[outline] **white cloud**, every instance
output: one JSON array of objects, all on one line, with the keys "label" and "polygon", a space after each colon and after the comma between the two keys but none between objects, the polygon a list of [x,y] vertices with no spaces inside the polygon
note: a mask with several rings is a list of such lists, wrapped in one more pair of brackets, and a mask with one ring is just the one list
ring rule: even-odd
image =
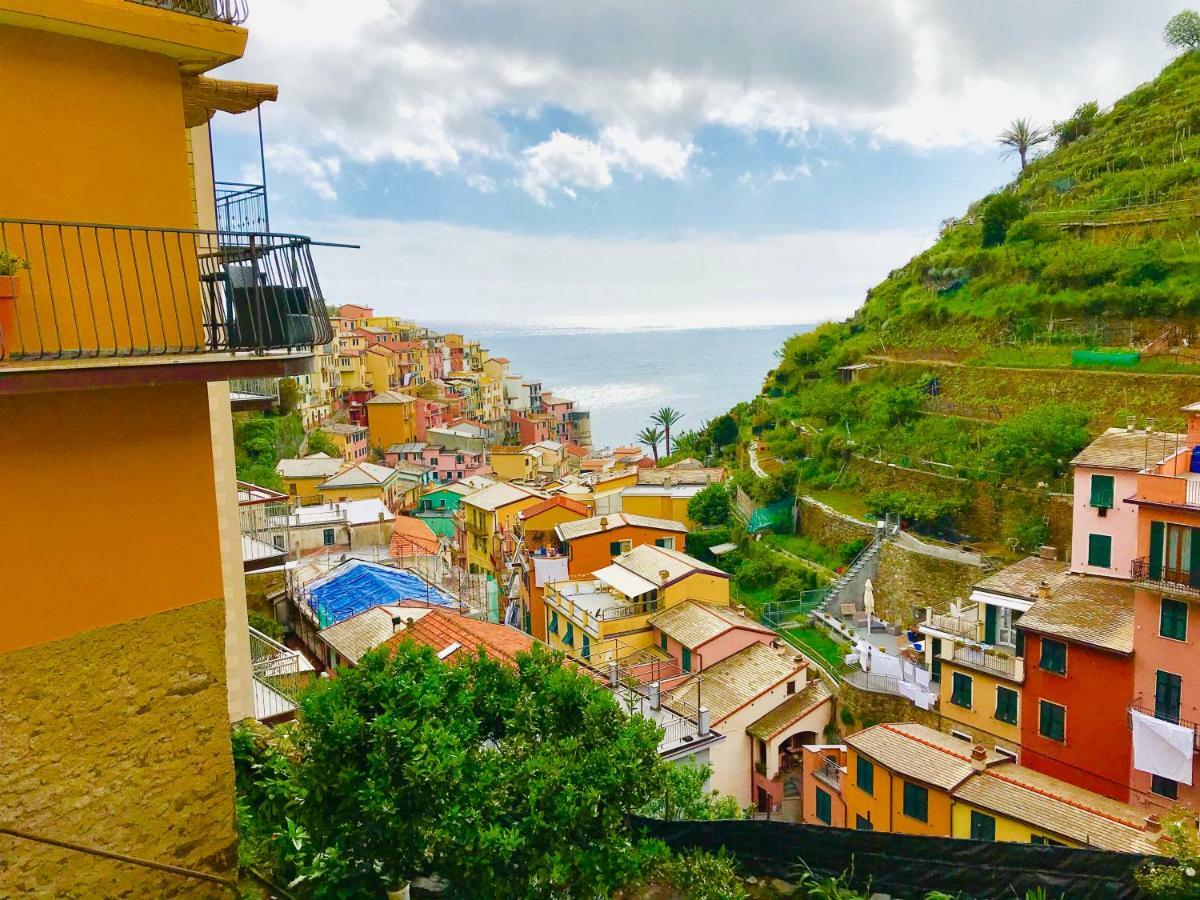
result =
[{"label": "white cloud", "polygon": [[340,173],[341,165],[339,159],[332,156],[314,157],[304,148],[286,143],[268,144],[264,149],[267,164],[275,171],[289,174],[302,182],[321,199],[332,201],[337,200],[337,193],[331,181]]},{"label": "white cloud", "polygon": [[849,315],[861,302],[866,290],[935,235],[908,231],[807,232],[748,239],[719,235],[691,236],[667,241],[524,235],[436,223],[340,218],[304,223],[301,230],[326,239],[362,244],[361,251],[316,248],[318,272],[330,301],[370,303],[386,313],[429,319],[435,309],[436,319],[538,326],[670,326],[685,327],[807,322]]}]

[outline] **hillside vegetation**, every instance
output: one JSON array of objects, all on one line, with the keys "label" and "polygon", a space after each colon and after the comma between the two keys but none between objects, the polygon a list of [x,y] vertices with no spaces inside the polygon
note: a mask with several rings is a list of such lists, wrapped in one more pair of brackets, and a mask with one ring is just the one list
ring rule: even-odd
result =
[{"label": "hillside vegetation", "polygon": [[[1200,352],[1193,350],[1200,313],[1200,51],[1176,59],[1157,77],[1102,112],[1089,103],[1055,127],[1055,140],[1007,186],[945,223],[939,240],[875,287],[854,316],[787,340],[759,398],[732,411],[742,441],[739,460],[752,441],[777,468],[768,480],[742,470],[738,482],[765,499],[793,489],[854,489],[873,515],[896,511],[918,529],[951,537],[1004,542],[1016,553],[1051,537],[1047,502],[1068,489],[1069,459],[1101,429],[1135,418],[1139,426],[1179,427],[1181,398],[1200,399]],[[871,461],[882,460],[909,474],[882,484]],[[681,436],[681,447],[719,452],[703,434]],[[848,383],[838,367],[864,362],[875,365]],[[995,511],[983,519],[975,513],[986,494]]]}]

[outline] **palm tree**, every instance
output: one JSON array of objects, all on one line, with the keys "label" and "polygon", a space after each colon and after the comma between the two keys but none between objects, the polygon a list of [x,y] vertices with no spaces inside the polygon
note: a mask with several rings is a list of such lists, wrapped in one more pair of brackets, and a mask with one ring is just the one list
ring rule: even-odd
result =
[{"label": "palm tree", "polygon": [[637,435],[637,440],[642,444],[652,449],[655,464],[657,465],[659,456],[658,451],[658,445],[663,436],[662,433],[657,426],[652,425],[645,428]]},{"label": "palm tree", "polygon": [[1044,143],[1050,139],[1051,133],[1046,129],[1039,126],[1033,126],[1026,118],[1018,118],[998,136],[997,142],[1007,148],[1001,153],[1001,158],[1006,158],[1015,153],[1019,156],[1022,170],[1026,167],[1028,152],[1037,145]]},{"label": "palm tree", "polygon": [[671,407],[667,406],[662,408],[651,417],[653,422],[661,426],[664,430],[666,455],[670,456],[672,451],[671,442],[671,427],[683,418],[683,414],[675,410]]}]

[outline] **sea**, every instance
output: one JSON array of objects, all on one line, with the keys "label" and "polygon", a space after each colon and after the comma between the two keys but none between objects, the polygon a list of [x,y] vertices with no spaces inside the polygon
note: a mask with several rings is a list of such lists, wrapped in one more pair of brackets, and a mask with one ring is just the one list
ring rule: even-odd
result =
[{"label": "sea", "polygon": [[530,330],[455,322],[451,324],[422,323],[441,330],[460,332],[487,347],[492,355],[510,359],[510,371],[542,382],[543,388],[576,402],[577,406],[590,411],[594,447],[598,449],[636,443],[636,433],[651,423],[650,416],[663,406],[671,406],[684,414],[675,431],[692,429],[756,396],[786,337],[812,328],[805,324],[728,328],[602,330],[571,328]]}]

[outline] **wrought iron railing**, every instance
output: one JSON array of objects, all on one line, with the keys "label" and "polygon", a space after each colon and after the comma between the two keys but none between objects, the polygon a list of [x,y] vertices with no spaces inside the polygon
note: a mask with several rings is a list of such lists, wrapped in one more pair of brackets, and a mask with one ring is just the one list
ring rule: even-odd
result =
[{"label": "wrought iron railing", "polygon": [[0,301],[0,359],[24,361],[307,350],[332,339],[333,333],[306,237],[286,234],[225,232],[10,219],[0,218],[0,252],[17,258],[15,299]]},{"label": "wrought iron railing", "polygon": [[1160,565],[1151,566],[1149,557],[1141,557],[1131,561],[1131,579],[1190,594],[1200,595],[1200,572]]},{"label": "wrought iron railing", "polygon": [[249,638],[255,709],[255,717],[261,720],[270,719],[294,712],[301,691],[310,684],[314,676],[313,668],[300,652],[287,647],[254,628],[249,627]]},{"label": "wrought iron railing", "polygon": [[228,382],[231,394],[243,395],[249,397],[266,398],[277,402],[279,398],[279,380],[274,378],[255,378],[251,379],[232,379]]},{"label": "wrought iron railing", "polygon": [[[1194,722],[1181,718],[1177,715],[1172,715],[1161,712],[1153,707],[1146,706],[1136,701],[1128,706],[1129,713],[1136,712],[1189,729],[1193,732],[1193,749],[1195,753],[1200,753],[1200,727]],[[1132,728],[1132,716],[1129,716],[1129,724]]]},{"label": "wrought iron railing", "polygon": [[239,233],[261,233],[270,232],[266,190],[264,185],[229,182],[215,182],[214,187],[217,227],[219,231]]},{"label": "wrought iron railing", "polygon": [[131,0],[129,1],[143,5],[219,21],[229,24],[240,24],[246,21],[248,12],[246,0]]},{"label": "wrought iron railing", "polygon": [[776,630],[790,622],[804,622],[810,612],[822,607],[827,600],[830,588],[825,587],[804,591],[800,598],[795,600],[769,602],[763,606],[761,621]]},{"label": "wrought iron railing", "polygon": [[990,653],[978,648],[968,647],[956,647],[953,653],[952,662],[966,665],[976,669],[996,674],[1015,680],[1022,680],[1024,676],[1023,661],[1014,656]]},{"label": "wrought iron railing", "polygon": [[663,736],[659,743],[660,750],[666,749],[693,739],[698,735],[698,726],[695,720],[686,716],[673,713],[665,712],[658,724],[663,730]]},{"label": "wrought iron railing", "polygon": [[974,639],[978,633],[979,617],[954,616],[936,613],[928,612],[924,625],[929,628],[960,637]]}]

